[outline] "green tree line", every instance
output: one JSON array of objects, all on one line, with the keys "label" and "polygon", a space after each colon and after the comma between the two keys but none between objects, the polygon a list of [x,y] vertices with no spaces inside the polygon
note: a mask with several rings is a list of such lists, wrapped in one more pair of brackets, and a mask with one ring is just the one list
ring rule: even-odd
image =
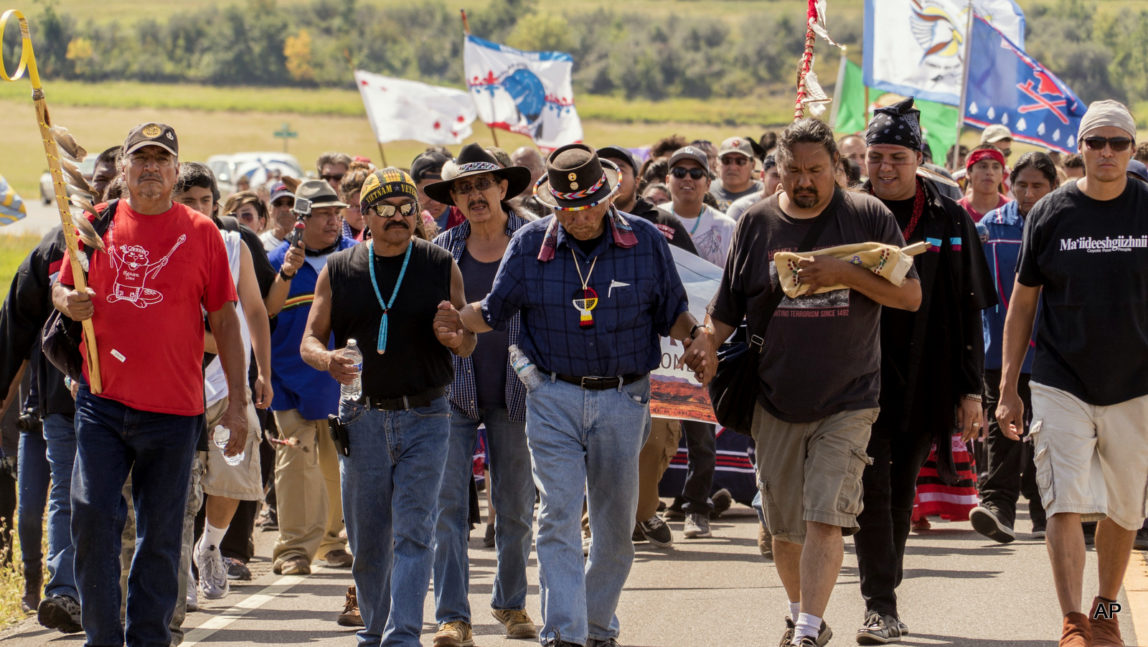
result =
[{"label": "green tree line", "polygon": [[[80,22],[48,3],[33,20],[39,66],[45,76],[86,81],[131,80],[150,82],[190,82],[227,86],[349,86],[352,66],[387,75],[462,87],[462,43],[460,17],[439,0],[384,7],[361,0],[312,0],[279,7],[274,0],[248,0],[247,5],[209,6],[185,10],[163,21],[144,17],[126,25],[115,21]],[[473,34],[524,49],[567,51],[575,57],[575,92],[613,95],[633,99],[758,97],[772,92],[790,92],[804,38],[803,15],[768,11],[768,4],[733,24],[717,16],[679,15],[668,2],[664,13],[640,15],[614,8],[578,9],[563,15],[545,12],[528,0],[493,0],[469,17]],[[1093,0],[1027,1],[1027,50],[1057,74],[1086,101],[1109,97],[1131,102],[1148,100],[1148,9],[1122,9],[1100,14]],[[852,15],[835,15],[831,27],[833,35],[859,57],[863,30],[859,10]],[[6,34],[4,49],[16,48],[14,34]]]}]

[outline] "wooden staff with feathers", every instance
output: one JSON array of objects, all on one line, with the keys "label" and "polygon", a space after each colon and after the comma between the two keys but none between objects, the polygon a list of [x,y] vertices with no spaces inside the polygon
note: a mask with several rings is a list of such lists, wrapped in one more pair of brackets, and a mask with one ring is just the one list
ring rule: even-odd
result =
[{"label": "wooden staff with feathers", "polygon": [[[39,76],[26,18],[18,10],[7,10],[0,18],[0,34],[4,33],[9,20],[14,18],[18,21],[22,39],[19,63],[12,76],[7,73],[8,65],[0,59],[0,78],[6,81],[17,81],[27,72],[33,90],[32,97],[43,144],[53,182],[55,196],[69,257],[75,288],[79,291],[86,291],[87,283],[78,248],[77,236],[91,249],[104,250],[103,242],[85,217],[72,221],[64,174],[77,191],[85,196],[75,198],[75,204],[87,212],[96,213],[92,203],[99,199],[76,165],[87,155],[86,151],[64,127],[52,126]],[[84,337],[87,348],[88,375],[91,392],[99,394],[102,390],[95,331],[90,318],[81,322]]]}]

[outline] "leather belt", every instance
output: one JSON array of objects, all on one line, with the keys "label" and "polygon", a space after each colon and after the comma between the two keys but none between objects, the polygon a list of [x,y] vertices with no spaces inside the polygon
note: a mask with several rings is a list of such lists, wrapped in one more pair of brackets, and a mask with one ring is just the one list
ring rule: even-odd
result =
[{"label": "leather belt", "polygon": [[616,389],[620,387],[618,386],[631,384],[640,380],[645,377],[645,374],[632,374],[620,376],[607,377],[585,376],[571,376],[555,373],[554,375],[558,380],[579,386],[584,389],[591,390],[601,390]]},{"label": "leather belt", "polygon": [[443,388],[435,388],[417,394],[393,398],[373,398],[365,395],[360,399],[360,403],[367,407],[372,409],[393,411],[398,410],[405,410],[417,407],[427,407],[435,400],[443,396],[444,392]]}]

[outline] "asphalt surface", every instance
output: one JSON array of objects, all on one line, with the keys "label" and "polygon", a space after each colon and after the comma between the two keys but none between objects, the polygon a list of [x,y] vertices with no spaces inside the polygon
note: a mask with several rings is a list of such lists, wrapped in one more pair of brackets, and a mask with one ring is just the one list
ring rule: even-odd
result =
[{"label": "asphalt surface", "polygon": [[25,203],[27,215],[22,219],[6,226],[0,227],[0,235],[17,235],[33,233],[41,234],[45,233],[54,226],[60,223],[58,212],[54,203],[47,206],[40,201],[37,194],[32,198],[25,198]]},{"label": "asphalt surface", "polygon": [[[673,521],[674,549],[662,550],[638,543],[635,561],[618,609],[622,630],[619,642],[628,647],[682,647],[777,644],[784,627],[787,600],[773,565],[760,556],[756,544],[756,518],[749,508],[738,505],[712,524],[713,538],[688,540],[681,535],[682,523]],[[933,522],[933,530],[910,536],[899,600],[901,615],[912,631],[902,644],[972,647],[1030,647],[1055,645],[1060,631],[1060,618],[1043,541],[1031,538],[1027,519],[1018,521],[1018,541],[1008,545],[996,544],[974,533],[967,523]],[[311,576],[278,576],[271,573],[268,557],[275,533],[257,531],[253,582],[234,584],[230,595],[219,601],[201,601],[201,610],[188,614],[185,645],[235,646],[248,645],[355,645],[354,631],[335,624],[350,577],[349,570],[320,567]],[[471,540],[471,601],[476,644],[480,647],[521,647],[534,642],[504,639],[501,626],[488,615],[495,561],[495,550],[482,547],[480,526]],[[852,645],[864,611],[851,541],[846,539],[846,559],[825,618],[835,633],[832,645]],[[6,647],[82,645],[82,634],[67,636],[41,628],[32,617],[0,634],[0,643]],[[527,610],[536,621],[540,621],[536,563],[531,556]],[[433,595],[428,593],[422,646],[433,645]],[[1086,601],[1095,590],[1095,554],[1090,550],[1086,575]],[[1120,616],[1127,645],[1137,645],[1129,612]],[[1143,569],[1145,563],[1137,555],[1129,569]],[[1122,592],[1120,601],[1129,609],[1127,596]]]}]

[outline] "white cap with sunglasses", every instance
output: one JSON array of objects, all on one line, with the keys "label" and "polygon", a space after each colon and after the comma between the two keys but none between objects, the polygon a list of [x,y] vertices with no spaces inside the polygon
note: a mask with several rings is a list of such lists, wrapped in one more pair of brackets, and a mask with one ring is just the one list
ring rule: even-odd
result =
[{"label": "white cap with sunglasses", "polygon": [[[1092,102],[1081,121],[1078,131],[1077,140],[1093,150],[1103,149],[1106,144],[1111,146],[1114,151],[1119,152],[1125,150],[1134,143],[1136,131],[1135,121],[1127,107],[1118,101],[1110,100]],[[1089,137],[1090,132],[1098,129],[1112,126],[1124,131],[1128,134],[1128,138],[1113,138]]]}]

